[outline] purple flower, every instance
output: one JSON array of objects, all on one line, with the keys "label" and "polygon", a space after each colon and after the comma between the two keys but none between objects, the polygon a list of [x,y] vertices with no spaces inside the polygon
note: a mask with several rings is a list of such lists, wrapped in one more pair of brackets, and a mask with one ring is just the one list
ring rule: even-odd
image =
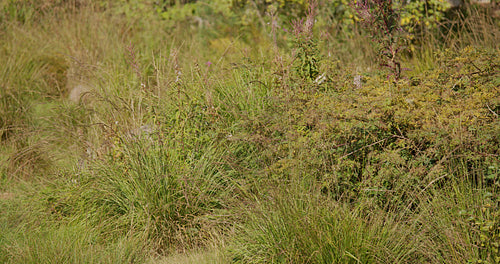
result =
[{"label": "purple flower", "polygon": [[213,63],[209,61],[205,64],[208,66],[211,66],[212,64]]}]

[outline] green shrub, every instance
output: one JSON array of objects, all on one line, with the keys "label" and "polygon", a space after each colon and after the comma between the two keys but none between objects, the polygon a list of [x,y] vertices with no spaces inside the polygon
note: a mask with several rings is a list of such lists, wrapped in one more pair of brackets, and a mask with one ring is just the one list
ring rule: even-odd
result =
[{"label": "green shrub", "polygon": [[[271,158],[268,169],[280,171],[287,168],[316,177],[324,185],[324,192],[334,196],[350,199],[365,194],[364,189],[374,189],[383,206],[403,206],[412,200],[406,190],[415,189],[427,191],[431,188],[437,188],[453,177],[467,178],[471,184],[483,184],[489,160],[483,153],[497,153],[498,136],[497,101],[494,82],[498,72],[490,69],[496,63],[490,60],[498,57],[482,51],[473,52],[469,49],[467,59],[460,59],[460,55],[443,55],[443,65],[433,71],[414,76],[409,80],[393,83],[376,74],[363,76],[360,86],[343,82],[344,88],[330,88],[322,91],[315,85],[301,87],[295,91],[275,89],[277,100],[274,112],[280,118],[268,118],[266,127],[249,124],[249,132],[263,136],[262,142],[266,142],[262,149],[267,149]],[[459,87],[459,82],[466,80],[467,84]],[[343,79],[347,77],[340,75],[331,78]],[[448,68],[447,63],[452,63],[455,68]],[[292,83],[287,87],[298,87]],[[327,87],[335,82],[327,82]],[[463,66],[456,67],[459,61]]]}]

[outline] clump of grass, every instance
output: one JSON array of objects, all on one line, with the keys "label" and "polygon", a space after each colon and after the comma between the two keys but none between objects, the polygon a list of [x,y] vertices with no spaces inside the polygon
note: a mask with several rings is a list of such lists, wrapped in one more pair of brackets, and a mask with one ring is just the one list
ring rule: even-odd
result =
[{"label": "clump of grass", "polygon": [[161,251],[168,251],[202,245],[219,227],[217,222],[222,220],[211,214],[228,208],[226,196],[232,187],[226,179],[221,169],[220,151],[213,146],[187,156],[182,151],[182,146],[170,143],[151,142],[146,139],[125,143],[115,147],[114,156],[93,171],[98,177],[90,175],[78,180],[84,192],[81,198],[82,208],[75,208],[79,210],[93,212],[86,217],[97,226],[104,218],[109,220],[104,229],[119,235],[136,232],[151,241],[151,245]]},{"label": "clump of grass", "polygon": [[[278,188],[261,192],[263,196],[255,198],[254,207],[245,213],[246,221],[237,227],[238,232],[228,250],[229,255],[235,263],[393,263],[461,263],[481,259],[486,260],[490,258],[493,246],[489,245],[494,231],[490,228],[491,236],[485,236],[470,230],[473,226],[469,213],[483,215],[476,210],[491,205],[489,200],[482,198],[487,192],[474,190],[469,184],[463,181],[456,181],[449,188],[430,194],[421,193],[414,198],[420,199],[419,210],[400,209],[393,211],[382,210],[373,205],[374,200],[369,198],[355,203],[345,203],[329,199],[319,192],[320,188],[305,187],[303,179],[295,179],[289,184],[274,183]],[[488,225],[492,220],[481,220],[481,224]],[[478,252],[477,244],[484,248]],[[488,218],[490,214],[486,214],[480,217]]]},{"label": "clump of grass", "polygon": [[234,263],[404,263],[425,259],[412,253],[418,241],[405,224],[388,215],[384,218],[378,213],[372,212],[372,216],[364,215],[362,209],[335,202],[305,190],[300,191],[296,189],[301,187],[282,185],[282,190],[271,193],[267,198],[257,199],[255,208],[251,209],[247,214],[248,219],[240,228],[234,244],[230,250]]}]

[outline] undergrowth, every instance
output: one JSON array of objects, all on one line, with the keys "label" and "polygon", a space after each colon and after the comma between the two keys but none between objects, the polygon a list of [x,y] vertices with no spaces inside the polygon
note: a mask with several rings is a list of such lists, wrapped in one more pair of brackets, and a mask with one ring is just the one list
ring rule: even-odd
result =
[{"label": "undergrowth", "polygon": [[[461,26],[456,27],[440,15],[434,26],[407,24],[424,18],[418,13],[400,26],[383,25],[386,18],[396,23],[400,16],[374,17],[370,7],[389,8],[378,1],[368,3],[358,12],[344,0],[330,3],[298,1],[181,1],[176,5],[166,1],[27,1],[3,0],[0,6],[0,77],[0,249],[0,263],[162,263],[179,262],[232,263],[499,263],[500,115],[500,52],[493,36],[498,36],[498,19],[481,17],[483,10],[469,4],[449,16]],[[378,33],[362,31],[361,14],[380,27]],[[326,15],[332,5],[343,20]],[[395,79],[379,67],[381,58]],[[412,70],[402,72],[401,64]]]}]

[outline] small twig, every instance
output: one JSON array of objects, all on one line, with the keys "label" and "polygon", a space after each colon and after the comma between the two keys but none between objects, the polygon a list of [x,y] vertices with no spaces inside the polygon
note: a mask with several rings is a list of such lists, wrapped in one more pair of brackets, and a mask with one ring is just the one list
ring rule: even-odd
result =
[{"label": "small twig", "polygon": [[471,65],[478,70],[479,73],[481,73],[485,71],[481,69],[472,62],[470,62]]},{"label": "small twig", "polygon": [[420,192],[419,195],[421,194],[428,188],[433,184],[443,178],[447,176],[449,174],[445,174],[441,176],[440,176],[428,183],[428,185],[423,188]]},{"label": "small twig", "polygon": [[498,119],[499,115],[490,108],[488,104],[486,104],[487,107],[490,112],[494,114]]},{"label": "small twig", "polygon": [[362,191],[369,192],[397,192],[394,190],[381,189],[369,188],[364,188],[366,189],[362,189]]},{"label": "small twig", "polygon": [[[430,187],[431,185],[447,176],[448,174],[448,173],[436,178],[430,182],[419,192],[418,196],[422,195],[426,189]],[[407,209],[410,209],[413,205],[415,201],[415,199],[411,199],[413,200],[407,205]]]},{"label": "small twig", "polygon": [[248,84],[252,84],[257,83],[267,88],[268,89],[270,88],[263,82],[259,80],[254,80],[249,82],[248,83]]}]

